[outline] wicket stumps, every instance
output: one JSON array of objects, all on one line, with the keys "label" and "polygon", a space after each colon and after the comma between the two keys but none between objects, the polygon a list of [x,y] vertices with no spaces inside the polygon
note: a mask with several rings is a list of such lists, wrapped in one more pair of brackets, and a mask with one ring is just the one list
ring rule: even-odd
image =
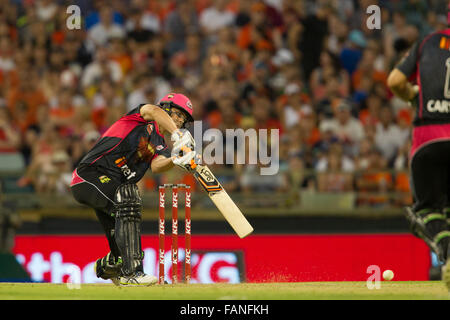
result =
[{"label": "wicket stumps", "polygon": [[180,188],[185,190],[185,282],[189,284],[191,277],[191,197],[190,186],[183,184],[165,184],[159,187],[159,278],[159,284],[165,284],[165,272],[164,268],[165,260],[165,192],[167,188],[172,190],[172,243],[171,248],[172,270],[172,283],[178,283],[178,196]]}]

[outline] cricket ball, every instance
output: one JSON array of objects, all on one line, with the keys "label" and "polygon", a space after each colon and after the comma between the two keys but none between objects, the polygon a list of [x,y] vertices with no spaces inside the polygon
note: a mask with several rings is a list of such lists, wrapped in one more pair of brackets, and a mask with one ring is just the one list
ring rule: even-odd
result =
[{"label": "cricket ball", "polygon": [[382,275],[384,280],[389,281],[393,279],[394,278],[394,274],[392,270],[385,270]]}]

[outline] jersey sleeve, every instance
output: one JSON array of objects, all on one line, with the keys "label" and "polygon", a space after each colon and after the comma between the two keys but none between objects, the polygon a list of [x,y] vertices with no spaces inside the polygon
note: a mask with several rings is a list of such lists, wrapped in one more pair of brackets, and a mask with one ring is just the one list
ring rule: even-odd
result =
[{"label": "jersey sleeve", "polygon": [[412,75],[417,71],[417,62],[419,58],[419,46],[420,42],[416,42],[412,47],[401,60],[397,65],[396,68],[400,70],[405,76],[409,78]]},{"label": "jersey sleeve", "polygon": [[170,158],[171,156],[171,152],[166,144],[165,146],[164,144],[164,148],[160,150],[156,150],[156,154],[159,155],[161,155],[167,158]]}]

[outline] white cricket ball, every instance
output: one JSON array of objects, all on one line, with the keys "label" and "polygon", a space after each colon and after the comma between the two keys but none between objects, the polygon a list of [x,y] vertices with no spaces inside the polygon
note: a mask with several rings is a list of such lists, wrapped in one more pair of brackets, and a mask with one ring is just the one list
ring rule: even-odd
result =
[{"label": "white cricket ball", "polygon": [[393,279],[394,278],[394,274],[392,270],[385,270],[382,275],[384,280],[389,281]]}]

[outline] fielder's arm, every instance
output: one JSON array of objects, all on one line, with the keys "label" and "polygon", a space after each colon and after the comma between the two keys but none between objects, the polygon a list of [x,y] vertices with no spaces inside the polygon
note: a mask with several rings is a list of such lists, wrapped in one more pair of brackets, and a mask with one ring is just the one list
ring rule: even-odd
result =
[{"label": "fielder's arm", "polygon": [[394,94],[403,100],[408,102],[414,99],[418,92],[418,87],[411,84],[408,80],[405,74],[396,68],[391,71],[387,80],[387,84],[388,86]]}]

